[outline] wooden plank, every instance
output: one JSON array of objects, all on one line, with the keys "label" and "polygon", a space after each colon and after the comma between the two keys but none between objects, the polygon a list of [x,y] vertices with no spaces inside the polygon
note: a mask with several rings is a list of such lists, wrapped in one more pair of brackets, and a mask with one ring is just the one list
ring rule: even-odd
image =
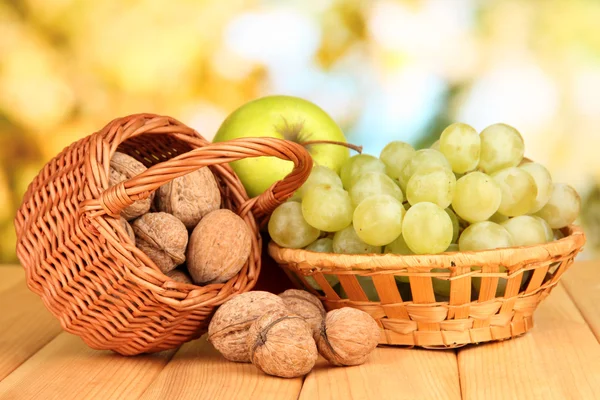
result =
[{"label": "wooden plank", "polygon": [[0,383],[0,398],[63,400],[74,399],[78,400],[91,399],[95,400],[110,399],[136,399],[145,390],[165,366],[175,351],[167,351],[150,355],[131,357],[125,357],[109,351],[99,351],[91,349],[78,337],[65,332],[58,336]]},{"label": "wooden plank", "polygon": [[19,266],[5,265],[0,265],[0,293],[12,287],[17,284],[24,284],[25,276],[25,272],[23,268]]},{"label": "wooden plank", "polygon": [[579,262],[573,265],[563,276],[561,281],[564,285],[571,298],[576,305],[598,340],[600,341],[600,261],[593,261]]},{"label": "wooden plank", "polygon": [[458,354],[459,367],[463,397],[469,399],[596,399],[600,398],[600,345],[590,329],[562,286],[558,284],[553,291],[540,305],[534,315],[535,327],[522,337],[506,341],[486,344],[463,349]]},{"label": "wooden plank", "polygon": [[258,399],[265,400],[272,399],[276,400],[297,399],[302,385],[302,378],[290,379],[279,378],[266,375],[261,372],[251,364],[230,362],[223,358],[204,337],[185,344],[181,348],[141,398],[145,400],[154,399],[207,399],[216,400],[220,399],[231,400]]},{"label": "wooden plank", "polygon": [[456,355],[453,350],[441,350],[437,351],[388,347],[378,347],[371,355],[364,365],[349,367],[333,367],[321,358],[313,370],[306,378],[299,400],[330,399],[441,399],[445,400],[460,399],[460,391]]},{"label": "wooden plank", "polygon": [[59,334],[62,330],[59,321],[45,308],[41,299],[23,284],[17,284],[0,294],[0,327],[2,327],[0,334],[0,381]]}]

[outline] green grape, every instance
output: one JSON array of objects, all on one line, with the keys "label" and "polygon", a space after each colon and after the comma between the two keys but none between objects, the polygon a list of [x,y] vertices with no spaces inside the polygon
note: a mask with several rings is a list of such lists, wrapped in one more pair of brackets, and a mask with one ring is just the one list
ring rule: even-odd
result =
[{"label": "green grape", "polygon": [[268,224],[268,231],[273,241],[282,247],[291,248],[302,248],[319,238],[320,232],[319,230],[309,225],[304,219],[302,213],[302,207],[300,203],[296,202],[285,202],[276,208],[272,214]]},{"label": "green grape", "polygon": [[451,244],[455,244],[458,238],[460,230],[460,223],[458,218],[452,209],[448,208],[445,209],[445,210],[451,220],[453,229],[453,234]]},{"label": "green grape", "polygon": [[445,253],[453,252],[457,252],[460,251],[459,248],[458,244],[454,243],[451,243],[447,249],[446,249]]},{"label": "green grape", "polygon": [[545,228],[540,221],[533,217],[525,215],[514,217],[501,224],[511,235],[515,246],[528,246],[543,243],[547,241]]},{"label": "green grape", "polygon": [[492,222],[494,222],[500,224],[508,220],[509,218],[508,216],[501,214],[498,212],[497,212],[488,219]]},{"label": "green grape", "polygon": [[440,141],[439,139],[437,140],[428,148],[433,149],[439,151],[440,151]]},{"label": "green grape", "polygon": [[384,194],[390,195],[401,202],[405,199],[400,188],[390,177],[385,174],[378,172],[367,172],[367,173],[360,175],[360,177],[352,186],[349,192],[353,205],[356,207],[366,198],[373,195]]},{"label": "green grape", "polygon": [[406,213],[402,226],[402,234],[406,243],[411,250],[417,254],[435,254],[444,252],[450,244],[453,236],[453,227],[451,219],[444,209],[433,203],[424,202],[413,205]]},{"label": "green grape", "polygon": [[[459,239],[459,247],[460,251],[476,251],[510,247],[514,246],[514,241],[510,233],[502,226],[493,222],[487,221],[483,221],[471,225],[464,230]],[[503,279],[499,279],[496,294],[496,296],[502,296],[505,290],[507,281]],[[480,277],[472,277],[472,284],[479,293],[482,281]],[[506,268],[499,266],[500,273],[506,271]]]},{"label": "green grape", "polygon": [[552,193],[550,198],[546,205],[539,211],[535,214],[547,221],[552,229],[558,229],[563,228],[573,223],[577,218],[579,214],[581,206],[580,197],[574,188],[566,184],[560,183],[555,183],[553,187]]},{"label": "green grape", "polygon": [[327,253],[333,253],[333,242],[332,238],[326,237],[324,237],[316,240],[305,247],[305,250],[316,252]]},{"label": "green grape", "polygon": [[406,164],[402,170],[398,179],[400,186],[406,194],[406,187],[410,178],[411,178],[414,173],[421,170],[432,169],[436,167],[444,167],[451,169],[450,163],[448,161],[441,152],[431,149],[423,149],[416,152],[414,156]]},{"label": "green grape", "polygon": [[481,172],[472,172],[459,179],[456,183],[454,197],[452,203],[452,207],[456,214],[463,219],[471,223],[488,220],[498,209],[502,199],[502,193],[499,187],[491,177]]},{"label": "green grape", "polygon": [[496,172],[491,176],[500,188],[502,193],[502,199],[499,207],[498,212],[504,215],[511,216],[519,216],[529,213],[535,204],[537,193],[537,188],[534,180],[532,176],[524,170],[514,167],[510,167]]},{"label": "green grape", "polygon": [[336,232],[333,238],[333,250],[335,253],[346,254],[380,254],[382,249],[381,246],[372,246],[362,241],[358,236],[353,226],[350,226],[340,231]]},{"label": "green grape", "polygon": [[529,173],[534,180],[537,188],[537,194],[533,208],[528,213],[534,213],[540,210],[547,203],[550,198],[552,193],[553,183],[550,172],[541,164],[532,162],[521,165],[519,168]]},{"label": "green grape", "polygon": [[460,251],[475,251],[502,248],[514,246],[514,241],[507,229],[500,225],[489,221],[481,221],[473,224],[466,228],[461,235],[458,243]]},{"label": "green grape", "polygon": [[[449,280],[432,277],[432,282],[434,293],[446,297],[450,297],[450,289],[451,281]],[[448,269],[440,268],[433,268],[430,272],[437,273],[448,273],[449,271]]]},{"label": "green grape", "polygon": [[349,194],[342,188],[329,185],[318,184],[312,187],[304,194],[301,207],[304,218],[310,225],[318,229],[328,232],[334,232],[343,229],[351,224],[352,218],[353,208]]},{"label": "green grape", "polygon": [[554,233],[552,229],[548,223],[542,218],[534,215],[533,218],[537,219],[542,225],[544,229],[545,234],[546,242],[550,242],[554,240]]},{"label": "green grape", "polygon": [[481,143],[481,149],[479,167],[486,173],[490,174],[499,170],[511,167],[517,167],[523,158],[524,152],[524,142],[522,137],[516,129],[506,124],[498,123],[489,126],[482,131],[480,135]]},{"label": "green grape", "polygon": [[382,161],[372,155],[364,154],[359,154],[350,158],[341,168],[340,174],[343,187],[348,191],[361,174],[369,172],[377,172],[386,173],[386,166]]},{"label": "green grape", "polygon": [[405,210],[401,202],[389,195],[375,195],[367,198],[360,203],[354,211],[353,218],[353,224],[354,228],[361,240],[368,244],[375,246],[383,246],[395,240],[402,232],[402,222],[405,212]]},{"label": "green grape", "polygon": [[384,253],[388,253],[404,255],[411,255],[415,254],[406,244],[404,240],[403,236],[400,236],[390,243],[386,245],[384,249]]},{"label": "green grape", "polygon": [[463,123],[455,123],[445,128],[440,137],[440,150],[451,164],[453,172],[458,173],[464,173],[475,169],[479,163],[481,146],[481,140],[479,135],[473,127]]},{"label": "green grape", "polygon": [[414,173],[408,182],[406,189],[406,193],[408,201],[412,205],[422,202],[431,202],[443,208],[447,208],[451,204],[454,194],[456,179],[454,175],[450,169],[440,166],[430,169],[422,169]]},{"label": "green grape", "polygon": [[321,184],[328,184],[334,187],[342,187],[342,182],[340,178],[334,171],[327,167],[318,165],[314,165],[308,178],[300,188],[296,192],[301,199],[307,191],[316,185]]},{"label": "green grape", "polygon": [[416,151],[410,144],[399,141],[393,141],[386,145],[380,154],[380,158],[386,167],[386,174],[394,180],[398,180],[401,172],[404,167],[416,153]]}]

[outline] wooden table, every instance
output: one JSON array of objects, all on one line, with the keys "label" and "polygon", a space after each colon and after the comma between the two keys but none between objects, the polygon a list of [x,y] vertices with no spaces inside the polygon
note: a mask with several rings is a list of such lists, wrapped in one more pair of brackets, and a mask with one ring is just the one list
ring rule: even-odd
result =
[{"label": "wooden table", "polygon": [[157,354],[126,358],[107,351],[96,351],[89,348],[77,337],[61,331],[59,323],[44,307],[40,299],[26,288],[22,267],[0,267],[0,399],[61,399],[212,399],[445,399],[600,399],[600,261],[587,261],[575,264],[554,291],[540,306],[535,314],[535,328],[522,337],[507,341],[463,348],[457,351],[409,349],[383,347],[376,349],[366,364],[357,367],[335,368],[320,360],[314,370],[303,379],[282,379],[264,375],[251,365],[226,362],[204,338],[186,344],[179,349]]}]

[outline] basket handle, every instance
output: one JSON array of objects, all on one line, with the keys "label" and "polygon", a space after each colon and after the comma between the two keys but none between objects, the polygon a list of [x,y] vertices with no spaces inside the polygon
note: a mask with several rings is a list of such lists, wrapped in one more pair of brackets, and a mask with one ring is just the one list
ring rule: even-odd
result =
[{"label": "basket handle", "polygon": [[192,150],[167,161],[156,164],[137,176],[113,186],[102,192],[97,199],[87,200],[82,203],[83,212],[91,212],[90,217],[95,217],[106,214],[117,218],[123,210],[138,200],[147,198],[153,192],[166,183],[206,166],[224,164],[243,159],[264,156],[272,156],[294,162],[294,169],[282,180],[274,183],[270,188],[260,195],[250,199],[241,206],[239,211],[242,215],[252,210],[258,219],[268,215],[294,193],[307,179],[312,168],[313,161],[311,156],[304,147],[296,143],[286,140],[268,137],[258,137],[254,138],[240,138],[224,142],[214,143]]}]

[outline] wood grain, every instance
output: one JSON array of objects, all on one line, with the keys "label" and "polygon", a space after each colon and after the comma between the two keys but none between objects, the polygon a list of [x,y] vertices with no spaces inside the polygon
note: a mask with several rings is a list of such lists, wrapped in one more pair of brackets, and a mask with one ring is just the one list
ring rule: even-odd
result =
[{"label": "wood grain", "polygon": [[299,400],[330,399],[441,399],[445,400],[460,399],[460,393],[457,363],[455,352],[451,350],[433,351],[426,350],[386,347],[379,347],[371,355],[365,364],[352,367],[331,367],[322,357],[313,370],[306,378]]},{"label": "wood grain", "polygon": [[136,399],[142,393],[164,367],[175,350],[155,354],[133,357],[125,357],[109,351],[99,351],[91,349],[78,337],[66,333],[62,333],[0,383],[0,399],[43,399],[47,400],[122,399]]},{"label": "wood grain", "polygon": [[[59,322],[44,306],[40,298],[24,285],[18,283],[0,293],[0,327],[2,327],[0,343],[0,380],[4,378],[61,332],[61,327]],[[4,275],[4,268],[0,268],[0,281]]]},{"label": "wood grain", "polygon": [[561,281],[564,285],[571,298],[574,302],[599,341],[600,341],[600,265],[599,261],[587,261],[573,265],[570,270],[566,272]]},{"label": "wood grain", "polygon": [[141,398],[145,400],[154,399],[176,399],[180,400],[193,399],[229,400],[233,399],[240,400],[248,399],[275,400],[297,399],[302,385],[302,379],[285,379],[265,375],[251,364],[243,363],[236,363],[225,360],[204,337],[186,344],[185,343]]},{"label": "wood grain", "polygon": [[18,284],[25,285],[25,272],[23,268],[19,266],[0,265],[0,293]]},{"label": "wood grain", "polygon": [[541,303],[534,316],[535,328],[520,338],[461,349],[458,355],[462,391],[464,399],[577,399],[600,399],[600,345],[590,329],[562,286],[558,285],[549,297]]}]

